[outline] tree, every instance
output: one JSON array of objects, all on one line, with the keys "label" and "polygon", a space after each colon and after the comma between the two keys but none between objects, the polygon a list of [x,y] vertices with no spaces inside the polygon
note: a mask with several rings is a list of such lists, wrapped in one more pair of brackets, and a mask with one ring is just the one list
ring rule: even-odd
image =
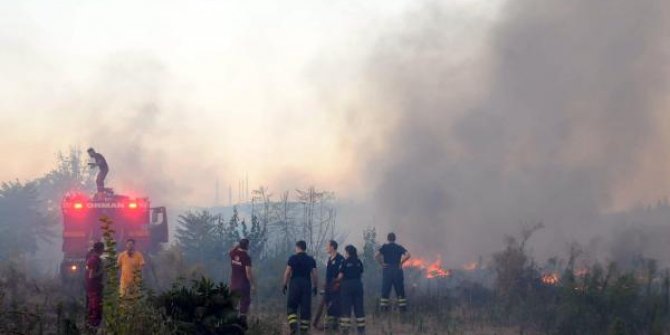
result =
[{"label": "tree", "polygon": [[334,193],[325,191],[317,191],[315,187],[310,187],[306,190],[296,190],[298,194],[298,200],[301,205],[303,210],[302,235],[312,250],[315,257],[319,258],[325,244],[329,240],[335,238],[335,223],[336,211],[332,203],[334,199]]},{"label": "tree", "polygon": [[273,212],[276,213],[273,220],[267,223],[271,234],[271,235],[276,237],[273,242],[275,249],[275,253],[286,255],[290,254],[291,252],[295,237],[298,236],[298,228],[296,224],[296,219],[294,215],[295,204],[289,200],[291,194],[287,191],[281,195],[280,201],[272,204]]},{"label": "tree", "polygon": [[363,235],[364,243],[362,255],[362,260],[366,274],[365,279],[365,286],[369,289],[374,288],[372,287],[378,288],[381,282],[380,267],[374,258],[375,255],[379,247],[377,240],[377,235],[376,228],[372,227],[373,228],[368,228],[363,231]]},{"label": "tree", "polygon": [[42,177],[38,178],[35,182],[41,198],[49,211],[55,211],[60,213],[59,208],[61,200],[66,193],[87,193],[92,192],[95,188],[94,179],[94,175],[88,167],[86,163],[86,159],[82,151],[76,147],[71,147],[67,153],[58,152],[57,157],[57,166]]},{"label": "tree", "polygon": [[219,215],[214,215],[207,211],[188,211],[177,218],[178,225],[176,231],[176,239],[178,244],[184,252],[184,256],[190,261],[199,263],[205,265],[221,265],[223,254],[222,250],[224,241],[222,232],[220,232],[220,228],[222,221]]},{"label": "tree", "polygon": [[43,213],[42,208],[42,204],[39,200],[38,194],[35,183],[29,183],[23,184],[19,181],[3,183],[0,186],[0,259],[9,256],[20,256],[34,253],[37,249],[39,242],[48,240],[54,236],[53,232],[46,217]]},{"label": "tree", "polygon": [[93,174],[90,168],[88,168],[84,153],[78,147],[72,147],[66,152],[58,152],[56,159],[56,166],[43,176],[34,181],[40,203],[39,208],[45,216],[45,222],[54,237],[45,243],[40,244],[32,263],[39,264],[39,269],[47,269],[60,260],[61,254],[60,250],[62,241],[60,232],[62,221],[62,213],[60,205],[65,193],[91,193],[95,188]]},{"label": "tree", "polygon": [[252,257],[256,258],[260,258],[263,254],[268,239],[267,232],[267,224],[261,226],[257,216],[253,215],[252,220],[251,229],[247,232],[246,225],[243,220],[243,236],[248,239],[249,239],[250,243],[249,251]]},{"label": "tree", "polygon": [[[233,245],[238,242],[241,238],[241,234],[239,230],[243,224],[240,220],[238,211],[236,205],[233,209],[233,214],[229,220],[227,226],[220,229],[221,233],[222,233],[227,245]],[[246,224],[243,225],[246,226]]]}]

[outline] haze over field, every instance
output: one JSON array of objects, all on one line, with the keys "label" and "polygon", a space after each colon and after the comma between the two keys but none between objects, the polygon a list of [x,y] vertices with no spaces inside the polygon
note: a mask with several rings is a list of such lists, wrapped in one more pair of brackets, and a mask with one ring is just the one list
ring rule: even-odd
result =
[{"label": "haze over field", "polygon": [[52,166],[56,152],[74,145],[97,148],[108,158],[112,170],[109,182],[117,189],[147,193],[160,202],[183,205],[212,205],[217,178],[226,203],[228,186],[249,175],[251,186],[265,185],[276,191],[311,185],[335,191],[340,199],[361,204],[355,212],[343,216],[345,226],[358,227],[374,224],[398,230],[410,246],[443,252],[448,260],[466,260],[498,249],[503,234],[513,232],[519,222],[543,221],[548,227],[543,247],[561,250],[567,240],[580,237],[600,214],[656,201],[670,193],[668,85],[670,58],[670,4],[662,0],[584,0],[454,1],[296,1],[288,3],[252,1],[116,1],[113,6],[100,2],[0,1],[0,150],[6,155],[0,170],[0,180],[36,178]]}]

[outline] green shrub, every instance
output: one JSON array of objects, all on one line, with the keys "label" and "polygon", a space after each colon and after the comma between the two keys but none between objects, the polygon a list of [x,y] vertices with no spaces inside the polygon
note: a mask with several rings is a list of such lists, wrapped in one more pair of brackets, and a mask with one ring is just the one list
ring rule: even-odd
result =
[{"label": "green shrub", "polygon": [[200,334],[204,335],[215,334],[229,335],[244,334],[244,329],[238,322],[236,306],[239,298],[229,290],[228,286],[223,283],[215,283],[204,277],[200,279],[192,281],[190,286],[176,284],[169,290],[157,296],[153,303],[157,306],[175,326],[177,334]]}]

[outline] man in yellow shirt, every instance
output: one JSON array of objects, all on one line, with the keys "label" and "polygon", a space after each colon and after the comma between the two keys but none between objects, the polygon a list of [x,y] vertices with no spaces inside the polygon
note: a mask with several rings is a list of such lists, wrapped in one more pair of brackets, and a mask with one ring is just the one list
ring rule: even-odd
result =
[{"label": "man in yellow shirt", "polygon": [[129,238],[126,243],[126,251],[119,254],[117,262],[121,273],[120,280],[120,297],[131,297],[138,293],[141,282],[142,269],[145,264],[144,258],[140,252],[135,250],[135,240]]}]

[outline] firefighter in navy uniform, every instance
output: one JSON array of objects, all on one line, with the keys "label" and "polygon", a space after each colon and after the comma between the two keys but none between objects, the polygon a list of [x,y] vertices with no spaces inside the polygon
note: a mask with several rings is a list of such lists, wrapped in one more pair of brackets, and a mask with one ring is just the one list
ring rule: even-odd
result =
[{"label": "firefighter in navy uniform", "polygon": [[[296,244],[296,254],[290,257],[284,274],[283,287],[283,292],[285,295],[288,289],[287,306],[288,322],[291,334],[297,334],[299,328],[301,334],[307,334],[310,328],[311,312],[311,301],[312,295],[316,296],[318,285],[318,276],[316,268],[316,262],[314,258],[306,254],[306,241],[298,241]],[[300,313],[299,322],[298,321],[298,308]]]},{"label": "firefighter in navy uniform", "polygon": [[394,289],[397,299],[397,306],[400,311],[406,311],[407,305],[407,301],[404,288],[404,278],[402,266],[411,256],[409,252],[403,247],[396,243],[396,235],[392,232],[387,235],[388,243],[384,244],[378,251],[375,257],[378,263],[382,265],[383,269],[382,288],[380,303],[380,309],[388,312],[390,304],[389,296],[392,288]]},{"label": "firefighter in navy uniform", "polygon": [[364,291],[362,280],[362,275],[364,270],[363,265],[358,257],[356,248],[351,245],[345,246],[346,258],[342,264],[337,280],[341,283],[341,288],[342,310],[340,321],[340,326],[344,334],[348,334],[349,330],[353,324],[351,318],[352,310],[355,317],[355,324],[359,335],[365,333]]},{"label": "firefighter in navy uniform", "polygon": [[328,244],[327,249],[329,256],[326,269],[326,282],[324,288],[324,300],[327,307],[325,328],[335,330],[337,329],[341,312],[341,295],[339,282],[336,281],[342,264],[345,259],[337,250],[338,248],[338,243],[332,239]]}]

